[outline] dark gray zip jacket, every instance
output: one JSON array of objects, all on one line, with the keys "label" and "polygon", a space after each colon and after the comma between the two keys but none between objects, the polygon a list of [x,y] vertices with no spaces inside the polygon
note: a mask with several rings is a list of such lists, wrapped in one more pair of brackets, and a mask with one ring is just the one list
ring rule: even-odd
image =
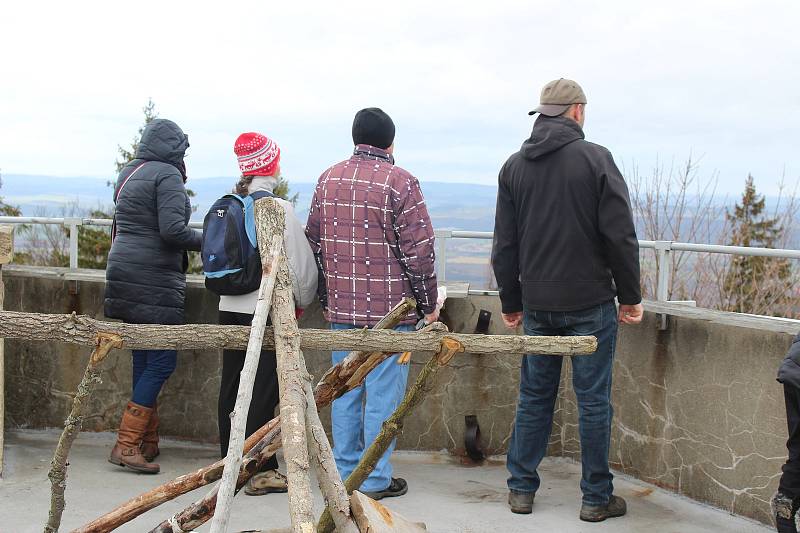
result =
[{"label": "dark gray zip jacket", "polygon": [[780,367],[778,372],[777,381],[800,389],[800,333],[794,339],[791,346]]},{"label": "dark gray zip jacket", "polygon": [[581,126],[567,118],[540,116],[535,123],[531,137],[524,142],[520,150],[509,158],[500,171],[492,256],[492,264],[499,288],[503,313],[512,313],[526,309],[549,311],[568,311],[588,308],[617,297],[621,304],[636,304],[641,301],[638,240],[636,236],[627,187],[609,151],[602,146],[586,141]]},{"label": "dark gray zip jacket", "polygon": [[[116,200],[116,235],[109,254],[106,273],[105,316],[133,323],[184,324],[185,272],[188,261],[186,250],[200,251],[201,233],[187,227],[191,213],[191,206],[183,183],[184,155],[189,145],[187,137],[175,123],[165,119],[155,119],[145,128],[134,160],[123,168],[116,183],[114,196]],[[120,192],[120,186],[130,177]]]}]

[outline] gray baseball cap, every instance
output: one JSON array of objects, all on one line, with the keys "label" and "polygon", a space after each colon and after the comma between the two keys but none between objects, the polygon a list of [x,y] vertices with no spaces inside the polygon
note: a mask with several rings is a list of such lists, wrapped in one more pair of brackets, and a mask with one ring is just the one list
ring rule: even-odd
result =
[{"label": "gray baseball cap", "polygon": [[541,91],[540,100],[540,105],[528,113],[531,115],[538,113],[548,116],[557,116],[563,113],[570,105],[578,103],[583,104],[587,103],[586,97],[582,89],[577,82],[567,79],[561,78],[547,83]]}]

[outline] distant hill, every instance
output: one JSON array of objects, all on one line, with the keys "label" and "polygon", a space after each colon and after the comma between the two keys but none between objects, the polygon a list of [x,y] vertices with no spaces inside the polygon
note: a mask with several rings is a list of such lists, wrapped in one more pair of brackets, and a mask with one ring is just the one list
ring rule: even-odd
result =
[{"label": "distant hill", "polygon": [[[25,216],[47,214],[58,217],[68,205],[77,204],[81,209],[88,210],[102,207],[111,210],[113,189],[106,182],[115,178],[83,177],[62,177],[33,175],[3,174],[1,194],[7,203],[20,206]],[[437,229],[457,229],[481,231],[490,231],[493,226],[496,187],[483,185],[435,182],[423,182],[422,187],[433,222]],[[237,179],[233,177],[189,179],[186,186],[196,193],[193,203],[198,207],[192,219],[201,220],[215,199],[231,190]],[[291,192],[298,193],[297,209],[299,218],[305,220],[315,183],[290,181]]]}]

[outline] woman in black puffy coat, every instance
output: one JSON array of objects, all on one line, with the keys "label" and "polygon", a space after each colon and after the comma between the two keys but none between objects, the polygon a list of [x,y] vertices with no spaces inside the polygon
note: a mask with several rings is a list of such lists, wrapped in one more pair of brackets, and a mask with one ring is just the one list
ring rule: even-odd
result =
[{"label": "woman in black puffy coat", "polygon": [[[187,250],[200,251],[202,234],[188,227],[191,208],[184,184],[186,180],[184,158],[189,139],[173,121],[156,118],[145,127],[135,157],[119,174],[114,193],[116,207],[113,240],[106,271],[105,315],[129,323],[184,324],[185,274],[188,263]],[[133,350],[133,395],[123,414],[117,441],[109,458],[110,462],[144,473],[158,473],[159,465],[151,462],[158,454],[158,420],[156,400],[163,384],[175,369],[177,357],[176,350]]]}]

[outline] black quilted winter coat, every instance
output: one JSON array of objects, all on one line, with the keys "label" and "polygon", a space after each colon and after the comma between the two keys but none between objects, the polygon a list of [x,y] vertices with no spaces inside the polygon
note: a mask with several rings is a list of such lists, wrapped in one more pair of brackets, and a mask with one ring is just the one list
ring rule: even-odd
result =
[{"label": "black quilted winter coat", "polygon": [[174,122],[163,119],[155,119],[145,128],[134,160],[123,168],[116,183],[114,195],[116,206],[116,235],[109,254],[106,275],[105,302],[105,316],[131,323],[180,324],[185,322],[184,315],[186,250],[200,251],[201,233],[187,226],[192,211],[184,185],[184,154],[189,145],[188,138]]}]

